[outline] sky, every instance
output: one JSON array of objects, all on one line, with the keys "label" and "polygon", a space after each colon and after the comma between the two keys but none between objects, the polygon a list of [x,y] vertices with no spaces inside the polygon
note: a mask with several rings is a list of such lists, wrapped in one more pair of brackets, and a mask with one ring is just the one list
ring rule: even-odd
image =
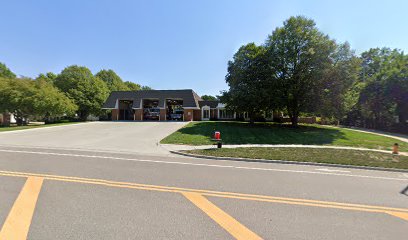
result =
[{"label": "sky", "polygon": [[0,0],[0,60],[18,75],[35,78],[40,73],[52,72],[59,73],[67,66],[74,65],[87,66],[94,74],[103,69],[113,69],[124,81],[131,81],[157,89],[193,89],[200,95],[206,94],[215,95],[228,88],[224,78],[227,73],[227,64],[241,45],[251,42],[262,45],[269,34],[291,16],[303,15],[314,20],[320,30],[339,42],[348,41],[357,53],[376,47],[385,47],[398,48],[408,53],[408,1],[378,0],[346,0],[338,1],[322,0],[284,1],[264,0],[131,0],[127,1],[121,0],[33,0],[29,1],[13,0]]}]

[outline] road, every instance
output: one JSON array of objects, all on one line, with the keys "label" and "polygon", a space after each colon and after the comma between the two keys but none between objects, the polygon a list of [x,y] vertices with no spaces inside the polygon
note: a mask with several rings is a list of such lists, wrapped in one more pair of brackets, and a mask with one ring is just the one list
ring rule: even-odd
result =
[{"label": "road", "polygon": [[[268,163],[258,163],[196,159],[166,154],[158,155],[134,152],[112,152],[101,150],[43,148],[39,146],[8,146],[4,143],[0,148],[0,208],[0,239],[185,239],[406,239],[408,226],[408,196],[400,192],[408,186],[408,174],[406,173]],[[39,133],[32,131],[25,134]]]}]

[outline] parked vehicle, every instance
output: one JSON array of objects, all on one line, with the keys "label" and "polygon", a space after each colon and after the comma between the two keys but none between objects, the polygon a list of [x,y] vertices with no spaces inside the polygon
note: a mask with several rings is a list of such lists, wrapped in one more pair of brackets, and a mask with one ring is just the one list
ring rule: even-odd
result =
[{"label": "parked vehicle", "polygon": [[160,109],[158,108],[145,108],[144,111],[144,117],[145,119],[154,120],[159,120],[160,116]]},{"label": "parked vehicle", "polygon": [[183,112],[184,114],[183,110],[175,110],[174,112],[170,114],[170,118],[171,120],[175,120],[179,121],[178,120],[182,121],[183,119]]}]

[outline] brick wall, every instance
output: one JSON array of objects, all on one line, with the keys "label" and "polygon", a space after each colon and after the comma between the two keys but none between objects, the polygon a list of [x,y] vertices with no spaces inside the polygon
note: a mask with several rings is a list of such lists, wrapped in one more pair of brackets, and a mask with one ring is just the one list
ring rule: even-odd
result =
[{"label": "brick wall", "polygon": [[112,121],[115,121],[119,119],[119,109],[112,109]]},{"label": "brick wall", "polygon": [[134,120],[137,121],[142,121],[143,119],[143,110],[141,109],[135,109],[134,112]]},{"label": "brick wall", "polygon": [[160,121],[165,121],[166,119],[166,109],[160,109]]},{"label": "brick wall", "polygon": [[191,109],[185,109],[184,112],[184,121],[192,121],[193,119],[193,110]]},{"label": "brick wall", "polygon": [[193,110],[193,120],[196,121],[200,121],[201,119],[201,110]]},{"label": "brick wall", "polygon": [[210,112],[210,118],[213,119],[218,119],[218,113],[217,109],[211,109]]}]

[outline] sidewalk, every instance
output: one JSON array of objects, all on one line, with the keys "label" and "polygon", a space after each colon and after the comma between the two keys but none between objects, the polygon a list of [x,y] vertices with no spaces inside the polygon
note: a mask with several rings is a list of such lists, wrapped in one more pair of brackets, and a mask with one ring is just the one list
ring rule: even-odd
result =
[{"label": "sidewalk", "polygon": [[393,133],[386,132],[378,130],[370,129],[359,128],[355,127],[339,126],[324,125],[324,126],[334,128],[341,128],[358,132],[369,133],[381,136],[383,136],[406,142],[408,143],[408,136],[403,134]]}]

